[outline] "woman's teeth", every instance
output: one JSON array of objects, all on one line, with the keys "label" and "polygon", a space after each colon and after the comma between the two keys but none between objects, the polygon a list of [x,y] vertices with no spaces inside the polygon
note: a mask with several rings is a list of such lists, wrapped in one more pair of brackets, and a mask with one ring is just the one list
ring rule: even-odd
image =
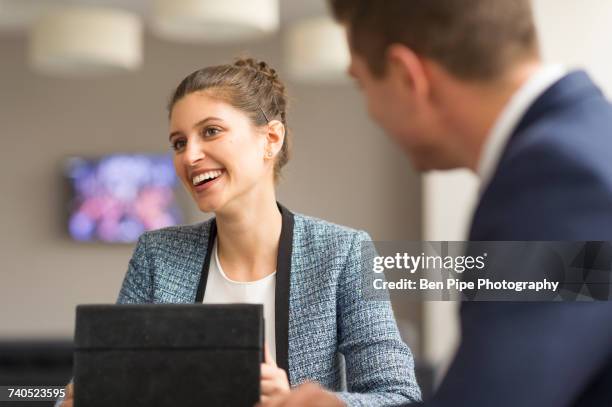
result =
[{"label": "woman's teeth", "polygon": [[209,171],[198,175],[192,178],[192,182],[194,186],[210,180],[214,179],[218,177],[222,174],[223,171],[219,170],[214,170],[216,171]]}]

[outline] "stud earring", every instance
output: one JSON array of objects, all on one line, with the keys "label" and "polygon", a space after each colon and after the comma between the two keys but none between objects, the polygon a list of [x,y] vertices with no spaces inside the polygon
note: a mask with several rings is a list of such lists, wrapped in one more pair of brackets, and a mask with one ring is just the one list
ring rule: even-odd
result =
[{"label": "stud earring", "polygon": [[267,155],[268,158],[272,158],[273,154],[272,151],[267,151],[266,155]]}]

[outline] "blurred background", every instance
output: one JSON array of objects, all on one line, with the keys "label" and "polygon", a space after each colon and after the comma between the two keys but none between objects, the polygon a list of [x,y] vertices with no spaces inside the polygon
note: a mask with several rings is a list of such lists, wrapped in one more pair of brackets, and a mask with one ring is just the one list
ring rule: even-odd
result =
[{"label": "blurred background", "polygon": [[[75,305],[83,303],[114,303],[137,237],[144,230],[206,219],[176,183],[169,156],[166,103],[174,87],[186,75],[203,66],[230,62],[237,57],[246,55],[267,61],[287,83],[291,102],[288,118],[294,141],[293,155],[279,187],[279,200],[294,211],[368,231],[374,240],[463,240],[478,192],[478,180],[464,170],[420,176],[368,117],[362,97],[344,74],[349,60],[342,30],[329,19],[325,0],[106,0],[0,0],[0,122],[4,146],[0,151],[0,224],[4,232],[0,235],[0,384],[62,384],[70,374],[70,341],[73,334]],[[605,90],[612,89],[612,53],[608,48],[611,34],[612,4],[605,0],[533,0],[545,60],[587,68]],[[444,372],[457,343],[456,303],[412,303],[396,295],[392,301],[403,338],[412,348],[419,366],[419,379],[427,394]]]}]

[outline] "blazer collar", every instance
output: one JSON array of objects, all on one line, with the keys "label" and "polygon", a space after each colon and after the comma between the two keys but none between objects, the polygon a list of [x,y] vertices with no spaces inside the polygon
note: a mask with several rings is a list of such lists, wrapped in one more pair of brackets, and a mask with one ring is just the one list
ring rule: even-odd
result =
[{"label": "blazer collar", "polygon": [[[288,363],[288,341],[289,319],[290,280],[293,243],[294,214],[279,203],[277,204],[282,216],[282,225],[277,258],[275,297],[275,336],[277,365],[289,374]],[[196,294],[195,303],[202,303],[204,296],[207,282],[212,250],[217,233],[216,219],[212,219],[210,223],[206,248],[206,252],[201,270],[201,274]]]}]

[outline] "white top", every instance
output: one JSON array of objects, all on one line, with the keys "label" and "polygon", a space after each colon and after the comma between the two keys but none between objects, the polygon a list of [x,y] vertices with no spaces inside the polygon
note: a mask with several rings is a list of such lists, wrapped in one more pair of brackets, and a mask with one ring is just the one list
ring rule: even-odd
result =
[{"label": "white top", "polygon": [[563,77],[568,72],[562,65],[545,65],[532,75],[529,79],[512,97],[496,121],[485,141],[477,168],[477,174],[481,180],[480,193],[484,191],[495,171],[498,165],[502,154],[511,135],[529,108],[536,100],[540,96],[551,86]]},{"label": "white top", "polygon": [[233,303],[263,304],[265,324],[265,341],[268,346],[272,358],[276,361],[275,334],[275,272],[259,280],[250,282],[240,282],[229,279],[224,272],[220,263],[218,256],[217,243],[215,241],[211,258],[203,302],[208,304]]}]

